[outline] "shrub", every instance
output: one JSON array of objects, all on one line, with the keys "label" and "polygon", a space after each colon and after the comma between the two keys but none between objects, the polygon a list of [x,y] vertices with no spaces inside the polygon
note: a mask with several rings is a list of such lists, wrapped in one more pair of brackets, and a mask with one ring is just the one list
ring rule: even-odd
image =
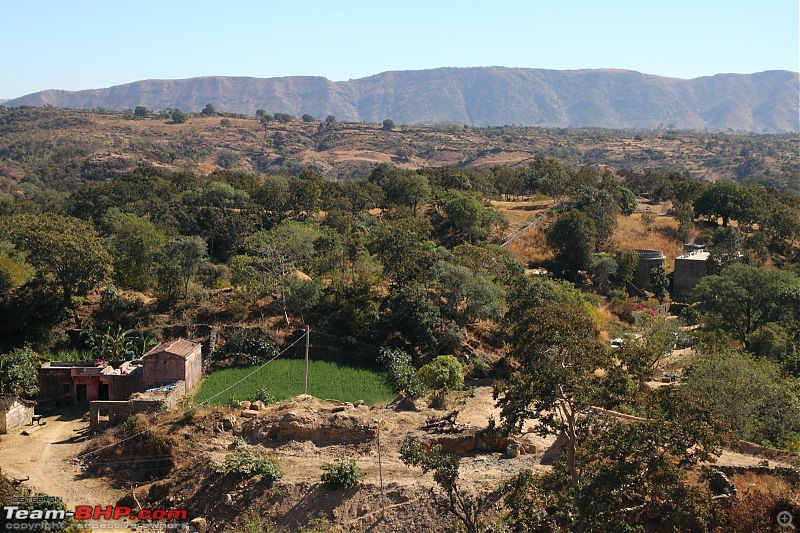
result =
[{"label": "shrub", "polygon": [[430,403],[431,407],[435,409],[442,409],[446,407],[446,401],[445,394],[449,391],[462,388],[464,383],[464,372],[461,363],[452,355],[437,356],[432,362],[420,368],[418,375],[422,382],[428,387],[434,390]]},{"label": "shrub", "polygon": [[379,357],[379,361],[386,367],[388,374],[387,378],[391,387],[397,392],[404,391],[407,396],[414,398],[422,396],[425,392],[425,386],[412,363],[411,356],[403,350],[384,347],[380,349]]},{"label": "shrub", "polygon": [[365,477],[364,471],[358,467],[354,459],[346,459],[342,456],[338,456],[333,463],[325,463],[321,466],[322,472],[321,481],[328,490],[350,489],[362,483]]},{"label": "shrub", "polygon": [[452,355],[443,355],[437,357],[430,363],[421,367],[418,373],[424,384],[431,388],[445,392],[462,388],[464,383],[464,374],[462,364]]},{"label": "shrub", "polygon": [[226,456],[222,464],[215,468],[215,473],[230,475],[242,479],[249,479],[255,476],[260,476],[261,481],[270,487],[277,481],[282,478],[283,474],[278,464],[263,451],[251,449],[237,449]]}]

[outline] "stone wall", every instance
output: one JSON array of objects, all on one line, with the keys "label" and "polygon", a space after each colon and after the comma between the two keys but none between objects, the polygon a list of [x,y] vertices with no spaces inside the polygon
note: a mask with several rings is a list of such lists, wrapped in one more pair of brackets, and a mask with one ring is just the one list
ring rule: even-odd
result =
[{"label": "stone wall", "polygon": [[6,411],[0,411],[0,434],[12,432],[32,423],[32,418],[34,413],[34,409],[32,405],[27,405],[17,401]]}]

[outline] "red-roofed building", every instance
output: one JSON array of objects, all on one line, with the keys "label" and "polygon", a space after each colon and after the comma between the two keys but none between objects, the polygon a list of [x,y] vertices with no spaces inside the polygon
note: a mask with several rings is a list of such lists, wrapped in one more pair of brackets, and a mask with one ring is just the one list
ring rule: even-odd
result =
[{"label": "red-roofed building", "polygon": [[144,365],[144,384],[147,389],[160,385],[181,380],[185,382],[186,391],[190,390],[200,381],[202,374],[201,345],[185,339],[180,338],[174,340],[163,342],[151,350],[142,358]]}]

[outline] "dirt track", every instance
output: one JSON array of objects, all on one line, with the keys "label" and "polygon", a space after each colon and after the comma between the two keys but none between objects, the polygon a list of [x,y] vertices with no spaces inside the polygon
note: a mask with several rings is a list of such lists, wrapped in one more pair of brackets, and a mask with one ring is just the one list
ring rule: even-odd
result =
[{"label": "dirt track", "polygon": [[68,509],[72,510],[77,505],[113,505],[124,495],[124,491],[113,487],[104,479],[83,477],[75,458],[83,451],[88,439],[88,422],[82,420],[84,410],[71,406],[43,416],[41,428],[27,437],[18,432],[3,436],[0,440],[0,467],[6,476],[20,479],[30,476],[24,485],[38,492],[62,498]]}]

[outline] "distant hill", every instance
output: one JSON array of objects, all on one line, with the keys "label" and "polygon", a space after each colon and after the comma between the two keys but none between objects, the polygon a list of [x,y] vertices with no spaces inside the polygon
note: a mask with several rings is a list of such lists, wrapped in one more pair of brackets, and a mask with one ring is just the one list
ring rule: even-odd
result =
[{"label": "distant hill", "polygon": [[770,71],[754,74],[721,74],[689,80],[663,77],[622,70],[581,70],[565,71],[495,67],[477,67],[387,72],[360,79],[336,82],[320,77],[249,78],[245,77],[206,77],[177,80],[146,80],[103,89],[76,91],[48,90],[9,100],[7,106],[27,105],[84,108],[132,109],[139,104],[154,110],[178,108],[184,111],[198,111],[211,102],[219,111],[253,114],[256,109],[319,117],[334,115],[340,120],[378,122],[388,117],[401,124],[436,124],[457,123],[475,126],[526,125],[553,127],[658,128],[728,130],[770,133],[799,130],[798,72]]}]

